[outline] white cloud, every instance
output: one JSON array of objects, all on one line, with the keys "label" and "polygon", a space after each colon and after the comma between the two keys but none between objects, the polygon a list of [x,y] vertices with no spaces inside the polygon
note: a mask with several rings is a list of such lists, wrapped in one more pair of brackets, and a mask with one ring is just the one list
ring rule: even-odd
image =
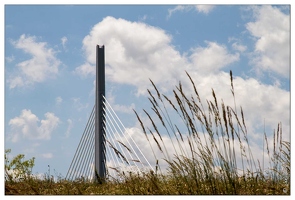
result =
[{"label": "white cloud", "polygon": [[9,121],[9,124],[11,128],[11,133],[10,138],[12,142],[16,142],[20,140],[21,138],[26,139],[44,140],[48,140],[50,139],[53,132],[57,127],[60,122],[59,118],[54,115],[54,113],[50,113],[50,112],[45,113],[45,118],[40,121],[38,117],[29,110],[25,109],[21,112],[20,116],[14,118]]},{"label": "white cloud", "polygon": [[114,111],[126,113],[130,113],[129,114],[133,113],[133,109],[135,109],[135,105],[133,102],[130,106],[124,105],[114,104],[113,107]]},{"label": "white cloud", "polygon": [[83,39],[83,48],[87,59],[86,64],[76,68],[74,71],[84,77],[88,75],[95,75],[95,67],[91,67],[96,63],[95,48],[93,47],[97,44],[105,44],[105,50],[106,74],[106,79],[121,84],[127,84],[134,85],[137,89],[137,94],[146,94],[146,88],[150,87],[149,77],[164,91],[176,84],[183,71],[191,68],[200,72],[208,72],[213,69],[217,71],[224,67],[239,60],[239,54],[230,54],[225,46],[214,42],[207,41],[207,47],[199,47],[192,50],[192,54],[189,59],[178,52],[171,43],[171,36],[165,33],[164,30],[136,22],[131,22],[121,19],[116,19],[112,17],[106,17],[103,21],[95,25],[89,34]]},{"label": "white cloud", "polygon": [[24,86],[25,83],[24,82],[22,77],[20,76],[16,76],[8,80],[9,84],[10,84],[10,88],[20,87]]},{"label": "white cloud", "polygon": [[[234,77],[234,85],[237,110],[242,106],[244,112],[247,128],[252,131],[249,134],[251,138],[258,130],[263,130],[264,120],[265,118],[265,126],[272,129],[276,127],[277,123],[282,122],[284,129],[284,136],[286,140],[290,135],[290,95],[291,93],[276,86],[263,84],[253,78],[245,79],[238,77]],[[236,107],[230,90],[230,78],[228,73],[222,72],[214,74],[213,73],[204,75],[196,71],[188,71],[195,82],[195,84],[200,96],[203,100],[204,104],[206,98],[213,101],[211,88],[213,88],[217,97],[218,101],[222,100],[233,108]],[[185,87],[185,91],[192,94],[194,93],[190,84],[183,80]],[[233,70],[233,76],[235,71]]]},{"label": "white cloud", "polygon": [[206,14],[207,14],[212,11],[215,6],[213,5],[195,5],[195,9],[199,12]]},{"label": "white cloud", "polygon": [[[118,112],[125,113],[129,113],[129,114],[133,113],[133,109],[135,109],[135,104],[133,103],[130,104],[132,105],[121,105],[116,103],[115,98],[116,98],[114,94],[113,93],[112,89],[111,88],[108,92],[107,90],[107,96],[106,94],[107,98],[107,107],[111,106],[113,110]],[[107,110],[111,110],[109,109],[107,108]]]},{"label": "white cloud", "polygon": [[[149,84],[148,78],[153,78],[154,81],[158,82],[167,83],[171,76],[178,76],[178,71],[183,70],[178,66],[185,66],[186,62],[170,43],[172,38],[161,29],[157,28],[142,23],[134,22],[130,22],[123,19],[116,19],[112,17],[107,17],[102,21],[94,26],[89,35],[86,36],[83,41],[83,47],[88,63],[91,63],[86,67],[80,67],[75,69],[83,74],[91,74],[95,69],[88,67],[95,64],[95,44],[103,44],[106,46],[105,51],[106,73],[107,79],[118,83],[130,84],[138,87],[138,94],[145,93],[146,89]],[[163,88],[166,84],[162,84]]]},{"label": "white cloud", "polygon": [[278,8],[266,5],[266,6],[255,7],[251,7],[254,15],[255,21],[247,23],[246,27],[250,34],[254,36],[256,40],[255,53],[253,58],[253,62],[255,65],[258,72],[261,70],[269,70],[279,74],[284,77],[289,77],[290,73],[290,15],[287,15],[282,12]]},{"label": "white cloud", "polygon": [[25,53],[29,54],[32,58],[24,61],[17,64],[18,69],[17,73],[10,76],[8,80],[9,86],[11,88],[20,87],[33,84],[37,82],[43,82],[49,78],[55,77],[58,73],[58,69],[61,62],[55,57],[55,53],[52,48],[47,48],[47,42],[36,42],[36,37],[32,36],[27,36],[23,34],[17,41],[11,41],[15,48],[23,50]]},{"label": "white cloud", "polygon": [[12,56],[5,57],[6,61],[10,63],[11,62],[15,60],[15,58],[12,54]]},{"label": "white cloud", "polygon": [[87,103],[83,104],[83,102],[82,104],[80,98],[72,98],[73,103],[73,107],[77,109],[77,111],[80,111],[88,107],[89,104]]},{"label": "white cloud", "polygon": [[200,47],[193,49],[193,53],[190,57],[194,66],[196,67],[199,72],[206,73],[211,73],[219,71],[222,68],[230,64],[239,60],[239,55],[238,53],[234,54],[231,54],[227,52],[227,48],[214,42],[208,42],[207,40],[207,47]]},{"label": "white cloud", "polygon": [[65,36],[61,38],[62,45],[65,50],[66,48],[66,44],[68,40],[67,37],[65,37]]},{"label": "white cloud", "polygon": [[171,9],[168,9],[168,14],[167,18],[169,18],[173,15],[172,14],[178,11],[184,11],[184,10],[188,11],[192,9],[192,7],[190,6],[183,6],[179,5]]},{"label": "white cloud", "polygon": [[242,44],[244,43],[241,41],[242,40],[234,37],[229,37],[228,39],[228,43],[232,43],[232,45],[231,45],[234,50],[237,51],[241,52],[242,53],[246,51],[247,50],[247,46]]},{"label": "white cloud", "polygon": [[59,96],[55,98],[55,103],[56,105],[60,105],[62,103],[63,99]]},{"label": "white cloud", "polygon": [[197,12],[207,14],[212,11],[215,6],[213,5],[194,5],[196,6],[188,5],[184,6],[180,5],[177,6],[171,9],[168,9],[168,14],[167,18],[170,18],[174,13],[179,11],[183,12],[187,12],[193,9],[195,9]]},{"label": "white cloud", "polygon": [[74,73],[80,75],[80,76],[85,78],[86,77],[89,75],[95,75],[96,72],[95,65],[91,65],[91,64],[87,62],[82,65],[78,67],[74,70]]},{"label": "white cloud", "polygon": [[247,50],[247,46],[237,43],[239,42],[234,42],[232,45],[233,49],[238,51],[243,52]]}]

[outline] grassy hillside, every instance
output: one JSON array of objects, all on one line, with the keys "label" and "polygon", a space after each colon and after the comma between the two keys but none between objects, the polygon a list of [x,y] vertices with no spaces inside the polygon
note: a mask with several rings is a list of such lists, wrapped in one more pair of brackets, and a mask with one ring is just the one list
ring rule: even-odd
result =
[{"label": "grassy hillside", "polygon": [[264,179],[258,176],[245,178],[243,177],[229,180],[225,177],[215,178],[217,177],[207,177],[202,180],[197,180],[192,177],[194,176],[176,176],[178,177],[156,175],[151,173],[141,176],[135,175],[127,176],[123,182],[107,182],[100,184],[78,181],[69,182],[64,180],[53,182],[49,180],[28,179],[20,182],[5,182],[5,194],[8,195],[212,195],[216,194],[249,195],[290,195],[289,184],[284,180]]}]

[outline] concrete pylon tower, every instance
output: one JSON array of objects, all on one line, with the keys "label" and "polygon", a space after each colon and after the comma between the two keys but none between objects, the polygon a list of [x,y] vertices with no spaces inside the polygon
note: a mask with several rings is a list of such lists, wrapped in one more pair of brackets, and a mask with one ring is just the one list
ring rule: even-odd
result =
[{"label": "concrete pylon tower", "polygon": [[101,182],[106,176],[106,166],[105,145],[105,122],[104,124],[105,116],[104,111],[105,103],[104,105],[105,89],[105,63],[104,46],[101,46],[101,48],[98,44],[96,47],[96,87],[95,110],[95,170],[94,175],[95,180]]}]

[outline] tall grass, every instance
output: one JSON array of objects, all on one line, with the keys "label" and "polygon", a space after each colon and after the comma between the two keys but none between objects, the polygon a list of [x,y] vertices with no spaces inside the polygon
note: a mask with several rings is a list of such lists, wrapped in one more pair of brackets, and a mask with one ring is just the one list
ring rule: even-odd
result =
[{"label": "tall grass", "polygon": [[[118,172],[119,180],[107,180],[101,185],[80,180],[70,182],[62,179],[57,182],[52,182],[48,180],[29,180],[21,187],[17,187],[15,182],[5,183],[6,194],[175,194],[195,194],[202,195],[225,194],[241,194],[245,195],[254,194],[271,194],[290,195],[290,142],[282,141],[282,123],[278,124],[273,134],[273,144],[269,144],[266,133],[264,133],[266,155],[268,156],[268,166],[264,166],[264,161],[255,160],[251,147],[245,122],[245,117],[242,107],[237,108],[235,100],[235,93],[232,72],[230,72],[231,91],[234,101],[234,107],[226,105],[223,100],[219,100],[212,88],[212,100],[202,101],[194,82],[187,72],[187,76],[191,83],[193,94],[186,94],[180,81],[173,91],[173,98],[160,93],[155,84],[151,81],[154,91],[148,90],[150,103],[152,107],[152,113],[143,110],[151,123],[151,127],[145,125],[138,113],[134,110],[156,161],[155,171],[139,173],[125,172]],[[170,139],[174,153],[172,154],[164,137]],[[166,162],[168,167],[166,172],[159,164],[161,160]],[[178,116],[181,122],[173,123],[174,116]],[[161,151],[161,156],[155,153]]]},{"label": "tall grass", "polygon": [[[290,167],[290,143],[282,140],[282,127],[281,123],[278,124],[273,136],[273,152],[269,152],[269,145],[265,132],[264,135],[269,163],[268,169],[262,168],[260,160],[255,160],[252,152],[245,121],[244,113],[242,107],[238,108],[236,107],[234,86],[232,72],[230,71],[231,92],[234,100],[234,107],[226,105],[223,100],[219,101],[216,96],[214,89],[212,89],[212,100],[206,100],[205,105],[202,101],[191,75],[187,74],[193,88],[194,93],[187,96],[180,81],[173,91],[174,98],[170,99],[165,95],[160,93],[155,84],[150,80],[154,89],[154,93],[148,90],[150,102],[154,113],[158,119],[153,119],[149,113],[144,110],[146,114],[151,122],[154,133],[149,127],[145,127],[136,111],[137,118],[140,122],[143,132],[147,135],[146,129],[153,136],[154,140],[169,166],[168,170],[170,179],[176,182],[175,185],[182,183],[186,186],[189,193],[198,194],[265,194],[280,190],[284,193],[289,191]],[[172,160],[167,152],[166,144],[162,140],[161,134],[167,134],[171,140],[175,153]],[[172,122],[167,104],[181,119],[187,130],[181,130],[180,125]],[[156,122],[160,122],[160,126],[166,130],[166,133],[160,133]],[[154,134],[158,135],[160,139],[158,141]],[[190,151],[185,151],[188,145]],[[181,191],[186,191],[182,187]]]}]

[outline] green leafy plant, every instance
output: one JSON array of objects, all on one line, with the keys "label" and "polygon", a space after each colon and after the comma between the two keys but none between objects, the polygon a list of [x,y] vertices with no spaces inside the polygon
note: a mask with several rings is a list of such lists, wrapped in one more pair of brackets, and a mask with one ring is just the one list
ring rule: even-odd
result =
[{"label": "green leafy plant", "polygon": [[19,181],[28,178],[32,175],[32,169],[34,166],[35,157],[31,158],[32,159],[25,160],[25,156],[24,154],[20,154],[14,157],[10,160],[8,154],[11,153],[11,149],[7,149],[6,151],[5,149],[5,180],[8,181]]}]

